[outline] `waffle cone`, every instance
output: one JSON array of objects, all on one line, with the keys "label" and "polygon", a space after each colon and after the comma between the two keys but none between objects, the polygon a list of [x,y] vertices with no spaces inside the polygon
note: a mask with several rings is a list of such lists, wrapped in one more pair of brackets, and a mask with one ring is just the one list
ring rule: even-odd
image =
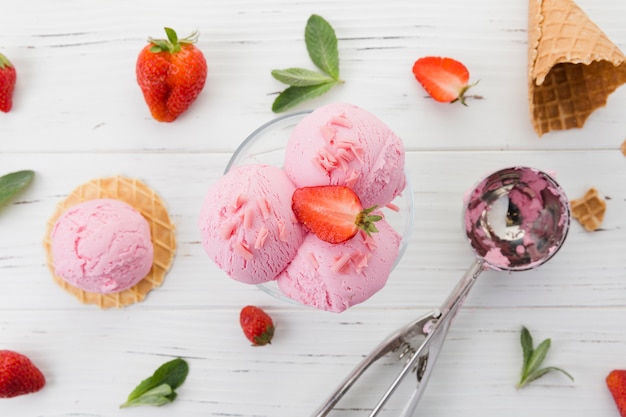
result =
[{"label": "waffle cone", "polygon": [[528,82],[529,106],[531,119],[534,128],[539,136],[550,131],[582,127],[589,116],[597,109],[606,105],[608,96],[626,81],[626,57],[572,0],[530,0],[529,5]]},{"label": "waffle cone", "polygon": [[[152,289],[160,286],[173,261],[176,248],[175,228],[169,217],[166,207],[158,195],[145,184],[138,180],[118,176],[114,177],[96,179],[81,185],[74,189],[69,196],[58,204],[55,212],[48,221],[44,244],[47,255],[47,263],[56,283],[83,303],[88,304],[95,304],[102,308],[122,307],[142,301]],[[51,231],[58,218],[70,207],[85,201],[100,198],[110,198],[119,200],[135,208],[149,222],[154,252],[153,264],[147,276],[134,286],[124,291],[110,294],[98,294],[85,291],[69,284],[62,278],[55,274],[51,250]]]}]

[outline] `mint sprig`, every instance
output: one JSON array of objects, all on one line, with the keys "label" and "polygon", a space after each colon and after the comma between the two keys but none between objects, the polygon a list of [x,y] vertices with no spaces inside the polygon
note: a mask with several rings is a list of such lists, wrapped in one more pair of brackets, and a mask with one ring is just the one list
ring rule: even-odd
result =
[{"label": "mint sprig", "polygon": [[162,365],[155,371],[153,375],[141,382],[129,395],[126,402],[119,407],[124,408],[146,405],[159,406],[173,402],[177,396],[176,389],[183,384],[188,374],[189,370],[187,362],[181,358],[177,358]]},{"label": "mint sprig", "polygon": [[273,70],[271,73],[274,78],[283,83],[290,86],[279,94],[272,105],[272,111],[278,113],[290,109],[303,102],[321,95],[325,93],[335,85],[345,82],[339,78],[339,69],[338,44],[334,29],[325,19],[317,15],[310,15],[305,28],[305,41],[308,53],[311,59],[321,72],[312,70],[294,67],[281,70]]},{"label": "mint sprig", "polygon": [[0,207],[6,203],[17,194],[28,186],[33,180],[35,173],[31,170],[24,170],[10,173],[0,177]]},{"label": "mint sprig", "polygon": [[551,339],[545,339],[535,348],[533,344],[533,340],[529,331],[526,327],[522,327],[520,339],[523,352],[523,364],[520,379],[517,384],[517,388],[522,388],[531,382],[541,377],[550,372],[555,371],[563,373],[573,381],[574,379],[569,373],[562,369],[557,367],[548,367],[540,368],[551,346]]}]

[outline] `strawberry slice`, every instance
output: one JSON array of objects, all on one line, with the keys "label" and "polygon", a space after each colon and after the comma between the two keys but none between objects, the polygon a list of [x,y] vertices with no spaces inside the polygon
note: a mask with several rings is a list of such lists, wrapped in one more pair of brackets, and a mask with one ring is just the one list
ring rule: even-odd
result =
[{"label": "strawberry slice", "polygon": [[621,417],[626,417],[626,370],[614,370],[609,373],[606,380],[607,385],[613,397],[619,411]]},{"label": "strawberry slice", "polygon": [[464,93],[475,84],[468,85],[469,77],[469,73],[466,67],[460,62],[450,58],[434,57],[429,56],[418,59],[414,64],[412,71],[416,78],[432,98],[439,102],[444,102],[448,103],[459,101],[466,106]]},{"label": "strawberry slice", "polygon": [[304,187],[296,189],[292,197],[292,209],[297,218],[306,228],[320,239],[330,243],[342,243],[354,237],[360,229],[369,235],[373,232],[378,232],[374,223],[382,219],[381,215],[371,215],[370,213],[375,210],[376,206],[364,210],[359,198],[353,190],[346,186],[338,185],[320,186]]}]

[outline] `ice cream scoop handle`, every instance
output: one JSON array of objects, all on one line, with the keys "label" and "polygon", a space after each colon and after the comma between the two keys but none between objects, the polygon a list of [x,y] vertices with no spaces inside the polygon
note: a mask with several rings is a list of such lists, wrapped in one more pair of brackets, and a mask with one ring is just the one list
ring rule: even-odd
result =
[{"label": "ice cream scoop handle", "polygon": [[424,390],[442,346],[452,320],[458,311],[478,276],[483,270],[484,261],[477,260],[467,271],[439,310],[434,311],[398,329],[377,346],[344,380],[322,405],[314,413],[311,417],[323,417],[328,415],[342,398],[365,372],[377,361],[389,353],[397,351],[400,347],[405,346],[415,340],[423,340],[406,363],[368,416],[375,417],[411,370],[417,369],[417,386],[411,397],[404,408],[400,417],[411,417]]},{"label": "ice cream scoop handle", "polygon": [[421,340],[426,337],[432,324],[439,316],[439,311],[433,311],[420,318],[413,321],[403,326],[395,331],[384,340],[352,371],[328,398],[312,415],[312,417],[322,417],[327,416],[341,399],[357,381],[374,363],[388,354],[399,350],[413,339],[417,338]]},{"label": "ice cream scoop handle", "polygon": [[404,408],[400,417],[408,417],[412,415],[422,394],[425,389],[443,344],[452,321],[479,275],[483,270],[485,262],[481,259],[477,259],[467,271],[443,304],[440,310],[441,314],[434,324],[426,338],[413,355],[411,359],[407,362],[369,415],[369,417],[375,417],[402,381],[410,371],[418,366],[421,357],[422,363],[417,371],[418,375],[418,384],[415,391]]}]

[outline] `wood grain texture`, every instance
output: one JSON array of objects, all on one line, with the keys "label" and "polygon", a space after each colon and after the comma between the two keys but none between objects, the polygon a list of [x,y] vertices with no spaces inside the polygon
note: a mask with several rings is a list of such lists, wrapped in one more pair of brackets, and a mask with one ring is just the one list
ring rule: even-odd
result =
[{"label": "wood grain texture", "polygon": [[[0,52],[8,56],[19,70],[12,113],[0,114],[0,174],[30,168],[38,173],[31,187],[0,210],[0,349],[14,349],[29,355],[46,373],[49,385],[38,394],[0,401],[0,416],[21,417],[204,416],[286,417],[308,416],[344,376],[389,332],[440,305],[474,258],[462,231],[461,213],[464,194],[487,172],[510,165],[529,165],[552,172],[572,200],[594,185],[607,200],[607,214],[600,230],[589,234],[574,220],[564,246],[552,261],[533,271],[514,273],[484,271],[455,321],[417,415],[436,417],[463,415],[486,417],[544,415],[555,417],[578,415],[618,416],[603,379],[612,368],[626,368],[626,215],[626,160],[619,149],[626,136],[626,88],[613,93],[606,107],[593,114],[583,129],[552,133],[537,139],[528,118],[526,91],[526,2],[443,0],[438,2],[330,0],[307,2],[283,0],[191,0],[174,12],[164,1],[27,0],[4,5],[0,21]],[[270,110],[273,99],[284,86],[270,76],[271,69],[295,66],[314,68],[304,49],[304,24],[312,12],[324,16],[338,32],[341,74],[346,83],[298,110],[338,101],[355,103],[380,116],[403,140],[416,211],[409,246],[385,288],[365,303],[337,315],[282,302],[253,287],[230,280],[203,254],[197,222],[205,192],[223,171],[235,148],[257,127],[275,117]],[[82,305],[55,285],[48,273],[42,244],[46,221],[56,206],[75,186],[94,178],[114,175],[137,177],[155,189],[164,200],[177,227],[178,250],[174,264],[162,287],[150,294],[144,302],[121,310],[104,311]],[[164,24],[182,33],[200,30],[200,44],[210,66],[206,88],[189,112],[172,124],[158,124],[149,115],[134,77],[135,58],[149,36],[160,36]],[[448,55],[464,61],[477,84],[467,107],[433,103],[409,71],[416,58],[426,55]],[[117,410],[130,391],[160,364],[177,355],[188,359],[192,370],[175,403],[161,408]],[[514,387],[521,365],[520,326],[527,325],[537,340],[552,337],[553,346],[545,364],[564,367],[575,376],[574,383],[555,373],[518,392]],[[263,305],[275,318],[279,327],[271,347],[251,348],[238,327],[238,311],[245,304]],[[577,2],[617,45],[626,51],[626,2],[581,0]],[[347,417],[363,416],[399,367],[389,358],[334,414]],[[403,404],[400,395],[383,415],[395,416]]]}]

